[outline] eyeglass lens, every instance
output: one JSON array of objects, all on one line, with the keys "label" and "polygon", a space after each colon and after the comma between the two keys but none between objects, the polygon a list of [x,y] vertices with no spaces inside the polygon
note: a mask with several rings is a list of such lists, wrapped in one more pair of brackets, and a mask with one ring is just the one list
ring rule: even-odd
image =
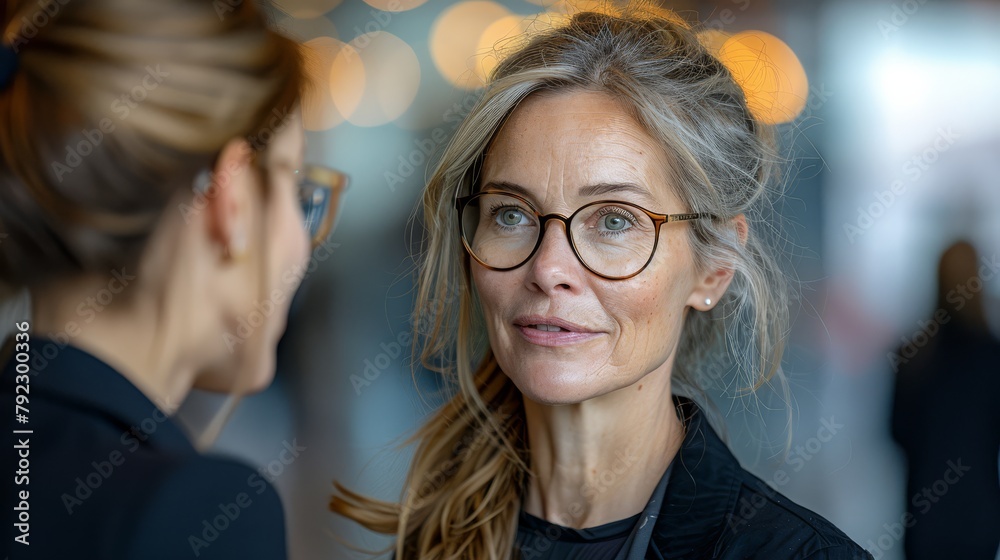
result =
[{"label": "eyeglass lens", "polygon": [[[622,202],[599,202],[586,205],[572,215],[568,233],[579,258],[585,266],[599,274],[611,277],[622,277],[637,273],[648,261],[656,245],[656,227],[649,215],[638,207]],[[500,269],[514,268],[522,264],[531,256],[543,233],[537,212],[522,200],[508,195],[495,193],[479,193],[465,205],[461,218],[463,235],[473,255],[487,266]]]},{"label": "eyeglass lens", "polygon": [[345,175],[330,169],[314,166],[308,166],[301,173],[299,190],[304,219],[304,225],[309,234],[314,246],[323,242],[333,228],[337,217],[340,197],[346,186],[347,179]]}]

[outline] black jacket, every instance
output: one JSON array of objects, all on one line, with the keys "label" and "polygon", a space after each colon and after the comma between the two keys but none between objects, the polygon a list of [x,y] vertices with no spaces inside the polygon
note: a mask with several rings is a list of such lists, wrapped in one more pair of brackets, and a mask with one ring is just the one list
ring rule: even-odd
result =
[{"label": "black jacket", "polygon": [[[235,461],[200,456],[176,424],[110,365],[73,346],[60,347],[49,339],[30,340],[31,372],[18,380],[11,351],[13,334],[0,353],[0,390],[3,459],[2,512],[0,516],[0,557],[47,559],[237,559],[285,559],[286,553],[283,511],[279,498],[272,485],[259,473]],[[15,408],[16,393],[26,394],[14,385],[27,385],[27,411]],[[19,413],[27,415],[27,423],[19,422]],[[25,518],[27,525],[14,526]],[[14,430],[32,430],[27,435]]]},{"label": "black jacket", "polygon": [[681,448],[673,462],[663,507],[656,521],[650,548],[646,557],[652,559],[768,559],[772,560],[871,559],[871,555],[822,517],[794,503],[743,468],[709,425],[693,401],[678,397],[676,401],[680,417],[685,421],[686,435]]}]

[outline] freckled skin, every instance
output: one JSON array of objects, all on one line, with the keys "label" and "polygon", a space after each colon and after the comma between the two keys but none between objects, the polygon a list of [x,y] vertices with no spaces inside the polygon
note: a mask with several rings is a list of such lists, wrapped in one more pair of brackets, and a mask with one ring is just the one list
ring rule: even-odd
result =
[{"label": "freckled skin", "polygon": [[[528,399],[545,404],[579,403],[636,385],[641,379],[651,381],[654,393],[669,389],[669,374],[688,306],[703,308],[706,296],[716,302],[728,283],[721,283],[718,275],[695,270],[692,251],[687,242],[687,222],[667,223],[661,227],[658,247],[647,269],[629,280],[606,280],[591,273],[575,258],[562,225],[550,220],[538,252],[524,265],[512,271],[491,271],[471,261],[473,279],[481,297],[491,345],[501,367]],[[511,182],[530,190],[532,202],[542,213],[555,212],[568,215],[587,202],[600,199],[623,200],[662,214],[688,212],[670,186],[667,159],[659,145],[611,97],[591,91],[533,95],[520,104],[496,137],[485,158],[482,182]],[[596,339],[565,347],[544,347],[527,342],[513,322],[519,316],[533,314],[559,317],[601,333]],[[628,192],[582,198],[578,190],[593,183],[634,183],[648,188],[648,197]]]}]

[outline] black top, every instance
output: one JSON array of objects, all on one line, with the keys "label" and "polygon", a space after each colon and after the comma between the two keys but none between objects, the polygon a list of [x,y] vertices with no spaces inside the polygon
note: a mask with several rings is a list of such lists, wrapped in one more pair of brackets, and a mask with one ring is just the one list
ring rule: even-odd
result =
[{"label": "black top", "polygon": [[[731,560],[754,558],[777,560],[808,559],[853,560],[872,559],[871,555],[852,541],[827,520],[796,504],[741,467],[738,462],[707,422],[695,402],[682,397],[674,397],[678,412],[685,425],[685,438],[668,471],[665,497],[653,528],[653,536],[645,557],[653,559],[700,559],[707,558]],[[639,516],[580,531],[560,527],[522,513],[517,538],[522,560],[568,558],[614,560]]]},{"label": "black top", "polygon": [[615,521],[592,528],[576,529],[554,524],[523,511],[520,515],[515,544],[522,560],[598,560],[613,559],[621,550],[641,513],[622,520]]},{"label": "black top", "polygon": [[[0,502],[5,506],[0,516],[0,557],[50,559],[62,558],[110,560],[119,559],[286,559],[283,510],[278,495],[267,479],[250,468],[234,461],[200,455],[176,424],[131,383],[103,361],[73,346],[61,347],[50,339],[32,338],[29,350],[31,370],[26,379],[17,377],[10,339],[0,352],[0,386],[3,481],[0,485]],[[27,386],[26,423],[18,421],[15,396],[26,392],[16,386]],[[15,526],[19,518],[28,520],[26,525]]]},{"label": "black top", "polygon": [[678,413],[685,425],[685,439],[673,462],[663,506],[656,521],[648,558],[663,559],[698,559],[707,558],[733,560],[748,558],[830,560],[870,560],[872,556],[824,518],[796,504],[744,469],[706,421],[703,414],[694,402],[682,397],[674,397]]},{"label": "black top", "polygon": [[[695,402],[682,397],[674,397],[678,413],[685,426],[685,438],[667,473],[665,496],[654,523],[652,538],[644,558],[656,560],[696,560],[707,559],[732,560],[760,559],[777,560],[873,560],[872,556],[824,518],[796,504],[741,467],[738,462],[707,422]],[[543,550],[547,544],[583,558],[615,558],[614,541],[627,537],[638,518],[630,518],[581,532],[563,529],[556,538],[545,539],[543,530],[551,525],[542,520],[521,514],[517,542],[531,550],[521,549],[524,560],[539,558],[571,558]],[[543,528],[542,538],[531,528]],[[526,538],[525,529],[534,540]]]}]

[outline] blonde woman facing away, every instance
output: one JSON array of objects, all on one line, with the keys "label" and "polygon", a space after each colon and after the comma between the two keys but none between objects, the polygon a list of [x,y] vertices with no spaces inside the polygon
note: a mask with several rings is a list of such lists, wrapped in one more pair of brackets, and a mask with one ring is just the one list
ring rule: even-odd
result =
[{"label": "blonde woman facing away", "polygon": [[[32,312],[14,325],[0,356],[0,398],[3,402],[4,461],[2,557],[47,559],[286,558],[284,518],[278,493],[257,471],[236,461],[202,456],[170,416],[192,388],[240,395],[266,388],[274,375],[276,346],[311,247],[329,232],[344,178],[333,171],[303,166],[304,136],[298,108],[304,81],[298,45],[271,31],[252,2],[211,2],[203,0],[102,0],[16,3],[7,13],[0,62],[0,284],[6,292],[28,290]],[[254,323],[252,332],[237,331],[238,324]],[[270,309],[261,319],[246,320],[261,309]]]},{"label": "blonde woman facing away", "polygon": [[436,312],[422,344],[423,361],[454,378],[457,394],[417,432],[418,445],[400,505],[372,500],[338,486],[330,508],[373,530],[396,535],[395,557],[402,560],[474,559],[803,558],[869,558],[865,552],[826,520],[781,496],[742,468],[710,426],[696,403],[680,394],[697,394],[708,356],[728,328],[753,345],[744,384],[755,387],[773,375],[779,363],[787,319],[787,299],[781,273],[759,237],[761,209],[775,178],[772,132],[749,114],[743,93],[728,71],[698,41],[690,28],[672,14],[634,8],[617,15],[579,13],[565,26],[536,37],[499,63],[479,103],[456,132],[425,190],[426,254],[418,285],[418,314],[455,284],[466,286],[454,308]]}]

